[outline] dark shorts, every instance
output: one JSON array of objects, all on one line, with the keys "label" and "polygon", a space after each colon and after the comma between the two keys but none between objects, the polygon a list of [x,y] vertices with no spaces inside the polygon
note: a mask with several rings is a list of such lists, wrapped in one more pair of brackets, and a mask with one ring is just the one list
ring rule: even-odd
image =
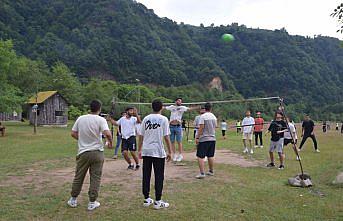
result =
[{"label": "dark shorts", "polygon": [[204,142],[200,142],[197,147],[197,151],[196,155],[197,157],[202,159],[206,157],[211,158],[209,157],[214,157],[215,151],[215,149],[216,141],[208,141]]},{"label": "dark shorts", "polygon": [[137,150],[136,139],[135,135],[130,137],[127,139],[123,139],[122,137],[122,142],[121,149],[122,153],[124,151],[135,151]]},{"label": "dark shorts", "polygon": [[291,139],[284,139],[284,146],[286,146],[291,143],[293,144],[293,140]]},{"label": "dark shorts", "polygon": [[226,132],[226,130],[222,130],[222,136],[225,136]]}]

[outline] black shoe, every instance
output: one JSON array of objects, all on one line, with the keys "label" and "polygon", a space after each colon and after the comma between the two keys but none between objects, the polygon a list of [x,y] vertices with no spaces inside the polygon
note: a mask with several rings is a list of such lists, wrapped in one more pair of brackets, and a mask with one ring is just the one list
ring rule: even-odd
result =
[{"label": "black shoe", "polygon": [[134,166],[133,165],[129,165],[127,169],[134,170]]},{"label": "black shoe", "polygon": [[279,170],[283,170],[285,168],[284,165],[280,165],[278,168]]},{"label": "black shoe", "polygon": [[267,164],[267,167],[275,167],[275,164],[274,163],[271,163]]},{"label": "black shoe", "polygon": [[138,163],[135,168],[135,170],[139,170],[140,166]]}]

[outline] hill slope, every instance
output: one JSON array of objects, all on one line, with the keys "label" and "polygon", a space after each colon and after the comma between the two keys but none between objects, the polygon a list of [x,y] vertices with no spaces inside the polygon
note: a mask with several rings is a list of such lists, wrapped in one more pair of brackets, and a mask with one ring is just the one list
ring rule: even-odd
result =
[{"label": "hill slope", "polygon": [[[14,39],[16,51],[33,59],[43,59],[49,66],[57,61],[63,61],[84,80],[92,75],[127,83],[133,82],[137,78],[145,83],[168,86],[186,85],[196,82],[208,84],[214,77],[220,77],[224,90],[238,92],[246,97],[273,95],[287,96],[289,103],[297,104],[304,103],[309,111],[314,108],[322,109],[325,105],[329,111],[331,106],[343,102],[343,50],[338,39],[325,37],[309,38],[298,36],[291,36],[284,30],[269,31],[265,30],[251,29],[235,24],[217,27],[200,27],[178,24],[166,18],[160,18],[142,4],[127,0],[89,0],[85,1],[49,0],[11,1],[3,0],[0,6],[0,39]],[[229,44],[220,41],[220,36],[224,33],[233,33],[237,40]]]}]

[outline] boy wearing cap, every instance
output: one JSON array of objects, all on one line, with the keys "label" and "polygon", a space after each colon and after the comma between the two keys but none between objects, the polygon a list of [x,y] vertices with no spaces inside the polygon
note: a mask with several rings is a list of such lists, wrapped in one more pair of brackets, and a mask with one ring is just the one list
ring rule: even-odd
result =
[{"label": "boy wearing cap", "polygon": [[[263,148],[263,143],[262,134],[264,122],[264,120],[261,116],[261,112],[257,112],[257,117],[253,120],[255,120],[254,130],[255,140],[255,148],[259,147],[262,148]],[[258,144],[258,139],[259,137],[260,145],[258,145]]]}]

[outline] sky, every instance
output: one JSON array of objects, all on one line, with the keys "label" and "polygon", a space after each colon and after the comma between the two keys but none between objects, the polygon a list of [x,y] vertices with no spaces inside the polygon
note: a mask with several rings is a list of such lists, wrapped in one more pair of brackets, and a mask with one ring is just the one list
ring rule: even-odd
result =
[{"label": "sky", "polygon": [[337,6],[343,2],[343,0],[136,0],[142,3],[149,9],[153,9],[156,14],[161,17],[167,17],[179,23],[181,22],[198,26],[202,23],[206,26],[213,23],[217,26],[235,23],[247,25],[247,27],[273,30],[285,27],[289,34],[296,35],[310,36],[319,35],[335,37],[343,40],[343,34],[337,33],[338,25],[337,20],[329,16]]}]

